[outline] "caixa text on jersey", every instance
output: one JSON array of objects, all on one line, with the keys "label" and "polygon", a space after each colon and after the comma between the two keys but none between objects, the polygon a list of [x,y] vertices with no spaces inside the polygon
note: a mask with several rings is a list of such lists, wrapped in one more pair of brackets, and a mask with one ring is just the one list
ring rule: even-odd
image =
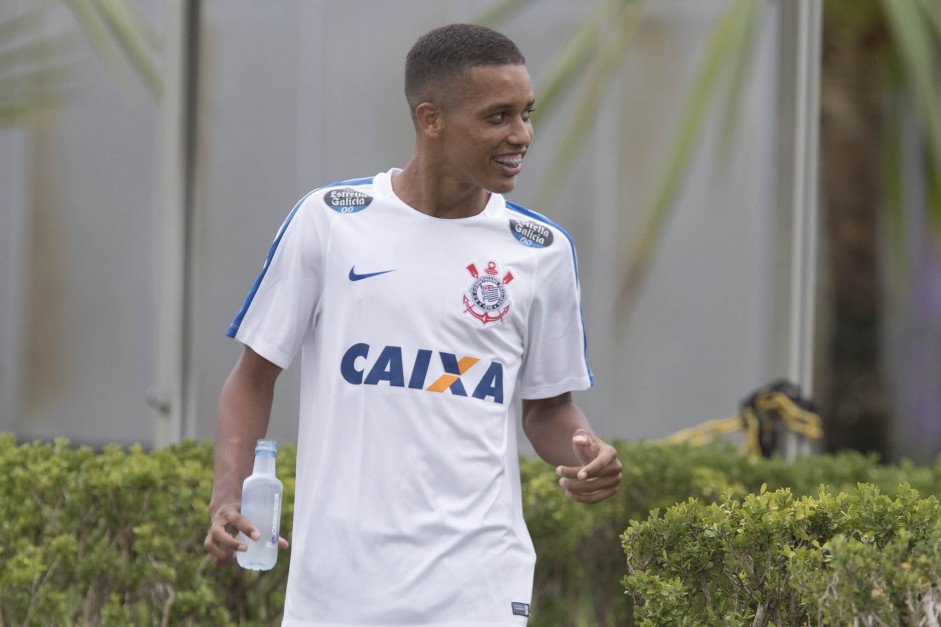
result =
[{"label": "caixa text on jersey", "polygon": [[448,391],[455,395],[487,400],[503,404],[503,364],[497,361],[483,362],[478,358],[470,356],[459,357],[452,353],[422,349],[417,350],[407,373],[402,350],[400,346],[386,346],[378,350],[365,343],[355,343],[346,350],[341,360],[340,369],[343,379],[352,385],[378,385],[384,383],[390,386],[440,393]]}]

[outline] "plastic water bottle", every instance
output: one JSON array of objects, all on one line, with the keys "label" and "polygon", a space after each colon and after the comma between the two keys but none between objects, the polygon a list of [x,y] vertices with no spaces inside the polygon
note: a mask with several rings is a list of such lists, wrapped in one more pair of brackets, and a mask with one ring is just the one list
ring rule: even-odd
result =
[{"label": "plastic water bottle", "polygon": [[256,443],[253,473],[243,481],[241,512],[262,535],[257,541],[240,532],[240,540],[248,547],[246,552],[236,552],[238,564],[243,568],[253,570],[270,570],[277,562],[281,506],[283,491],[282,482],[275,477],[275,464],[277,445],[275,441],[261,439]]}]

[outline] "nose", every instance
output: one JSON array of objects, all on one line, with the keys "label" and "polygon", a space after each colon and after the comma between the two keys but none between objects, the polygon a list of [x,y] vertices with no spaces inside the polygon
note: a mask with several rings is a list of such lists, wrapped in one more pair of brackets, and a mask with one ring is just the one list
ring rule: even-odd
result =
[{"label": "nose", "polygon": [[514,119],[508,140],[511,144],[515,145],[528,147],[531,143],[534,135],[531,121],[522,117],[518,117]]}]

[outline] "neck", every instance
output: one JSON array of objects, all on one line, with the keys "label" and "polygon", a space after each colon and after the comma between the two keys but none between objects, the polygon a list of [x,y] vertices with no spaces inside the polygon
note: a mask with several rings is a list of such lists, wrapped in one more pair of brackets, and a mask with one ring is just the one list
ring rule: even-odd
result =
[{"label": "neck", "polygon": [[455,219],[471,217],[477,215],[483,211],[489,201],[490,193],[482,188],[464,183],[449,177],[436,169],[418,156],[413,156],[401,173],[393,177],[392,182],[393,190],[400,199],[414,209],[429,216],[446,219]]}]

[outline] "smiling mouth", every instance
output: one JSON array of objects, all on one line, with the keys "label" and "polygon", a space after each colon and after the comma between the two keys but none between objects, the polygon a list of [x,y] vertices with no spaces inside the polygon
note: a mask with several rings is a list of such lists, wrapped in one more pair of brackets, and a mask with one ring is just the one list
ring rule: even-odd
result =
[{"label": "smiling mouth", "polygon": [[519,167],[521,165],[523,158],[520,154],[516,156],[498,157],[494,157],[494,161],[508,168],[514,169]]}]

